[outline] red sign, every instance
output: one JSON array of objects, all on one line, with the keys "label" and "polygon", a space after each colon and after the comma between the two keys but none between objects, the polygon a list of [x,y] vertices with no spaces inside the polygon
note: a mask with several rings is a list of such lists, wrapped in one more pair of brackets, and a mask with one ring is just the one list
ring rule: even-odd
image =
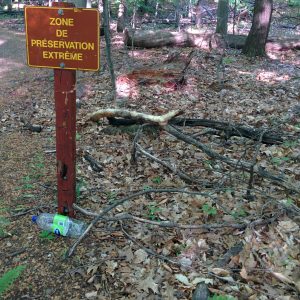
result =
[{"label": "red sign", "polygon": [[78,70],[97,71],[99,67],[99,13],[97,9],[68,8],[58,7],[43,7],[25,6],[25,13],[26,34],[27,54],[27,62],[29,66],[59,69],[69,69]]}]

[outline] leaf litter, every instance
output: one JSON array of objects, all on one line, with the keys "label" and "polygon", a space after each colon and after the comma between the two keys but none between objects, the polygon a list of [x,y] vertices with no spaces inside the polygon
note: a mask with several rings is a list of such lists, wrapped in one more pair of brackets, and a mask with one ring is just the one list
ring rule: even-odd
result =
[{"label": "leaf litter", "polygon": [[[299,210],[296,216],[294,208],[299,206],[299,194],[291,193],[258,177],[254,177],[253,202],[245,198],[249,175],[241,170],[230,169],[221,162],[212,160],[193,146],[182,143],[163,131],[144,133],[139,141],[147,150],[190,175],[213,183],[213,188],[200,187],[205,196],[176,193],[152,193],[127,202],[108,215],[112,217],[117,213],[129,213],[137,217],[158,222],[167,220],[182,224],[250,223],[259,219],[266,220],[275,217],[272,221],[244,229],[224,228],[220,230],[164,228],[159,226],[128,221],[101,221],[81,243],[72,257],[66,260],[65,253],[74,241],[57,237],[51,240],[39,237],[39,230],[30,224],[29,210],[31,215],[44,211],[55,212],[56,201],[55,154],[46,151],[55,149],[55,123],[53,95],[53,80],[50,70],[33,70],[26,67],[26,76],[13,72],[5,74],[0,113],[1,185],[0,199],[1,215],[10,220],[2,232],[0,249],[4,256],[0,263],[1,274],[19,265],[27,265],[26,272],[5,295],[5,299],[33,298],[54,299],[77,298],[90,299],[191,299],[193,289],[201,282],[207,284],[212,293],[252,299],[296,299],[300,289],[299,258]],[[299,54],[292,51],[285,58],[250,60],[232,50],[228,50],[225,68],[226,84],[220,89],[217,73],[218,54],[197,50],[186,75],[186,84],[179,89],[171,91],[159,84],[135,85],[123,104],[129,109],[160,115],[174,109],[183,109],[186,117],[205,118],[245,124],[258,128],[267,127],[281,134],[286,141],[280,145],[261,145],[256,157],[257,164],[279,176],[288,176],[290,182],[299,188],[299,133],[300,129],[299,96]],[[130,164],[132,144],[135,133],[112,127],[104,120],[95,124],[85,122],[87,115],[97,109],[111,107],[109,71],[103,70],[98,74],[79,72],[78,82],[81,107],[77,113],[77,179],[84,183],[77,205],[98,213],[103,207],[137,190],[148,188],[180,188],[188,186],[182,180],[156,163],[139,155],[136,167]],[[198,136],[202,142],[224,156],[252,161],[257,144],[243,138],[237,137],[229,139],[208,133],[201,128],[183,128],[188,132]],[[114,47],[113,58],[119,76],[139,66],[155,67],[156,58],[166,59],[170,49],[136,50],[133,60],[126,51]],[[83,156],[84,150],[101,163],[103,170],[95,173]],[[34,133],[24,129],[24,121],[43,126],[42,133]],[[176,262],[171,263],[150,255],[148,250]],[[243,244],[240,252],[230,252],[240,240]],[[218,267],[216,263],[227,255],[225,266]],[[29,191],[36,197],[26,197],[28,184],[34,188]],[[79,218],[89,222],[90,218],[78,212]],[[193,49],[177,49],[186,55]],[[37,168],[39,159],[43,161],[43,167]],[[122,227],[132,239],[123,234]]]}]

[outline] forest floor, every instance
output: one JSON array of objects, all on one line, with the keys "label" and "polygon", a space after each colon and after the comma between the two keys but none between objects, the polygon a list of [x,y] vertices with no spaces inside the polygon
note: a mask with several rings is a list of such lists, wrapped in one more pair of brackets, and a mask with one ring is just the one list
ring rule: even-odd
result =
[{"label": "forest floor", "polygon": [[[100,212],[104,207],[125,196],[144,189],[182,189],[196,191],[197,195],[164,192],[147,194],[126,202],[108,215],[128,213],[154,224],[130,221],[100,221],[79,245],[73,256],[65,259],[65,254],[75,241],[71,239],[47,235],[31,223],[31,215],[56,211],[56,166],[55,149],[55,119],[52,70],[27,68],[25,56],[25,39],[22,20],[0,20],[0,253],[0,276],[18,266],[24,266],[23,272],[3,295],[3,299],[190,299],[198,282],[205,282],[212,295],[224,295],[220,299],[280,299],[288,300],[299,299],[300,285],[299,209],[300,201],[300,62],[299,51],[270,53],[268,58],[248,59],[235,50],[228,50],[224,59],[226,84],[220,88],[218,81],[219,53],[205,49],[197,49],[185,77],[185,85],[175,90],[164,87],[158,83],[150,85],[131,83],[125,78],[123,89],[128,97],[122,104],[128,109],[158,115],[177,109],[184,111],[184,117],[210,119],[272,130],[283,138],[283,144],[267,145],[240,137],[226,139],[216,132],[200,127],[180,129],[192,135],[223,156],[252,162],[255,158],[257,166],[281,178],[286,178],[294,191],[275,185],[273,181],[255,175],[250,200],[246,195],[249,179],[248,173],[211,158],[192,145],[184,144],[162,130],[145,131],[140,138],[140,144],[153,155],[209,185],[190,185],[159,164],[139,154],[136,165],[131,165],[131,154],[136,128],[111,127],[105,119],[96,123],[87,122],[87,115],[100,108],[112,108],[110,78],[105,58],[104,44],[101,40],[101,69],[98,73],[78,72],[77,97],[82,104],[77,113],[77,205],[93,212]],[[128,50],[123,48],[121,35],[113,35],[113,58],[117,77],[133,70],[155,68],[168,58],[173,49]],[[161,227],[159,223],[167,220],[186,225],[208,225],[199,229]],[[96,173],[82,156],[88,152],[104,169]],[[43,130],[39,133],[28,130],[26,124],[42,125]],[[79,212],[76,217],[89,223],[93,219]],[[183,57],[193,49],[178,49]],[[239,229],[229,224],[244,225]]]}]

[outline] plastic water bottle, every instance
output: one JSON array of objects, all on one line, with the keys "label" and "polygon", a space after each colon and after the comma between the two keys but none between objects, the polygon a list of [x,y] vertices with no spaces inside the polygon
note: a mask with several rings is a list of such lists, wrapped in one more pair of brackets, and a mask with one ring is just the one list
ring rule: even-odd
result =
[{"label": "plastic water bottle", "polygon": [[44,213],[39,214],[41,215],[36,216],[32,216],[32,221],[38,225],[41,229],[51,232],[56,233],[54,234],[58,235],[73,237],[78,237],[84,232],[87,227],[85,223],[82,221],[77,220],[64,215],[56,214]]}]

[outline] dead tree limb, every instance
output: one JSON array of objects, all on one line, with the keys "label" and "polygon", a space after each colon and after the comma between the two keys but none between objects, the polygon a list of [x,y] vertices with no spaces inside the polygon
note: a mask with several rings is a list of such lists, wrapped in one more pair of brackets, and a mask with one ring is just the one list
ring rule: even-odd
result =
[{"label": "dead tree limb", "polygon": [[[231,124],[227,122],[216,121],[207,119],[183,118],[179,118],[175,117],[169,121],[169,124],[180,126],[192,127],[197,126],[212,128],[224,133],[227,139],[233,136],[245,137],[257,141],[259,141],[261,137],[261,142],[265,144],[279,144],[283,142],[283,138],[267,129],[258,129],[243,125],[239,124]],[[115,126],[127,125],[127,126],[140,123],[139,121],[134,119],[123,119],[112,117],[108,117],[109,124]],[[261,136],[263,131],[263,136]]]},{"label": "dead tree limb", "polygon": [[108,206],[102,210],[102,212],[97,215],[82,234],[76,241],[69,249],[67,252],[67,256],[70,257],[74,252],[80,243],[89,232],[95,224],[99,222],[100,220],[105,218],[109,212],[118,206],[122,205],[125,202],[131,200],[148,193],[161,193],[165,192],[172,193],[184,193],[198,195],[204,195],[208,197],[212,197],[210,194],[206,193],[196,192],[192,191],[188,191],[184,189],[147,189],[132,194],[121,199]]},{"label": "dead tree limb", "polygon": [[189,184],[195,184],[207,187],[212,187],[213,183],[211,182],[204,182],[192,177],[188,175],[184,172],[180,170],[174,165],[169,164],[156,157],[148,152],[144,149],[138,144],[136,144],[136,149],[141,153],[150,159],[160,164],[172,172],[177,175],[185,182]]},{"label": "dead tree limb", "polygon": [[[170,221],[155,221],[149,220],[134,216],[130,214],[126,213],[122,213],[117,215],[113,217],[104,217],[103,220],[108,221],[121,221],[130,220],[142,223],[158,226],[164,228],[176,228],[183,229],[198,230],[202,229],[207,230],[215,230],[225,228],[230,228],[244,230],[247,226],[251,226],[252,222],[248,225],[245,223],[225,223],[197,224],[193,225],[181,224]],[[79,211],[85,215],[95,217],[96,217],[100,214],[85,209],[81,207],[76,204],[73,204],[74,209]],[[256,224],[256,226],[258,225],[260,224]]]},{"label": "dead tree limb", "polygon": [[102,109],[95,112],[88,117],[92,121],[97,121],[102,118],[107,117],[112,117],[119,116],[123,118],[129,118],[137,120],[144,120],[142,121],[147,122],[154,123],[160,125],[166,125],[169,121],[171,119],[183,113],[179,110],[170,111],[169,113],[160,116],[156,116],[127,110],[119,109]]},{"label": "dead tree limb", "polygon": [[[251,163],[226,157],[216,152],[200,142],[196,139],[189,135],[180,131],[173,126],[167,125],[168,121],[169,121],[174,117],[178,115],[183,112],[176,110],[177,111],[172,111],[162,116],[157,116],[149,115],[132,111],[117,109],[107,109],[105,110],[100,110],[96,112],[90,116],[90,120],[96,121],[104,117],[124,117],[131,118],[137,120],[144,120],[144,122],[151,122],[160,125],[162,129],[179,139],[187,143],[195,146],[201,150],[205,153],[210,157],[221,161],[232,167],[249,172],[251,172]],[[267,171],[259,166],[253,166],[253,173],[254,173],[273,182],[273,183],[286,189],[293,192],[300,193],[300,189],[289,182],[287,178],[283,176],[279,177]]]},{"label": "dead tree limb", "polygon": [[[167,125],[162,127],[165,131],[176,137],[180,140],[193,145],[200,149],[210,157],[221,161],[237,169],[241,169],[250,173],[252,164],[248,162],[245,162],[241,160],[232,159],[224,156],[214,151],[191,136],[184,133],[180,131],[174,127],[169,125]],[[291,191],[298,193],[300,193],[300,189],[293,185],[284,177],[275,176],[262,168],[258,166],[254,166],[253,171],[256,174],[271,181],[279,186]]]}]

